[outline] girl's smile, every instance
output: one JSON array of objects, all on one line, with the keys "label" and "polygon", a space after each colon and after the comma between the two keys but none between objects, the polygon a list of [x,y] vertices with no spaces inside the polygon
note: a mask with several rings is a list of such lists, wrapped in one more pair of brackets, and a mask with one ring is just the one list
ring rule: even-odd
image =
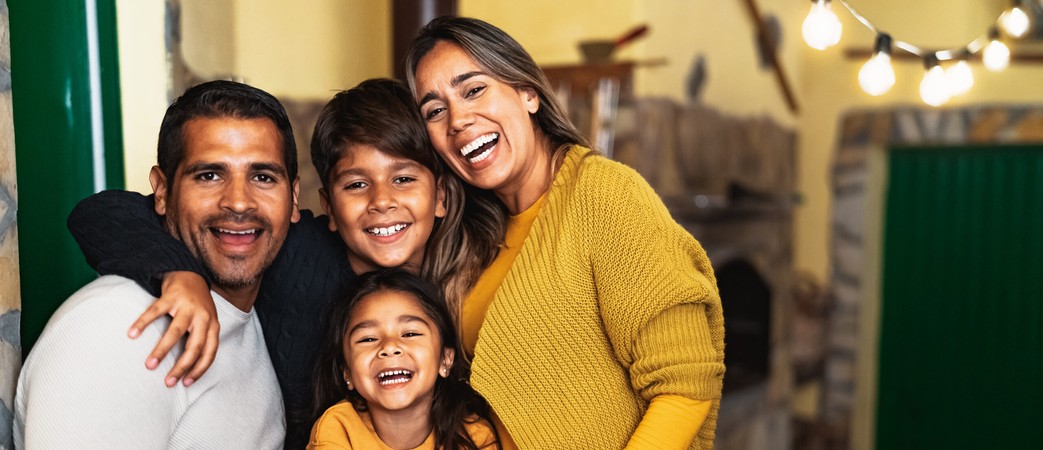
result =
[{"label": "girl's smile", "polygon": [[347,367],[344,373],[345,381],[366,400],[367,407],[376,414],[380,412],[402,414],[426,413],[430,410],[437,378],[447,373],[454,356],[452,349],[443,349],[441,336],[433,321],[421,307],[418,299],[407,293],[389,290],[377,292],[362,298],[352,309],[343,351]]}]

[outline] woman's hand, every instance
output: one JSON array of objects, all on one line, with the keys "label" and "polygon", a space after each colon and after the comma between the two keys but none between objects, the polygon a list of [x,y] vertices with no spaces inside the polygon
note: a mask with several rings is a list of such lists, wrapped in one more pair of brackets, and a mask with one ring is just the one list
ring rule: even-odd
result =
[{"label": "woman's hand", "polygon": [[137,338],[143,329],[161,316],[169,314],[173,319],[160,340],[149,356],[145,364],[149,370],[155,369],[160,362],[187,332],[188,336],[183,352],[165,378],[165,384],[169,387],[173,386],[184,376],[183,385],[189,386],[207,371],[217,354],[220,328],[215,305],[206,281],[202,276],[192,272],[180,271],[167,273],[164,277],[161,296],[134,322],[128,332],[129,338]]}]

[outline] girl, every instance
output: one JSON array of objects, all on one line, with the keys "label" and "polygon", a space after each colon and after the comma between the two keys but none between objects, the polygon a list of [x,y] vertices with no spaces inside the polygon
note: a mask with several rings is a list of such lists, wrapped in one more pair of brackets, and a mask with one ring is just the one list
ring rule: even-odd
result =
[{"label": "girl", "polygon": [[364,274],[357,280],[351,298],[337,303],[327,317],[326,338],[317,366],[315,401],[318,410],[336,400],[314,424],[308,449],[346,448],[441,449],[479,449],[495,447],[495,434],[488,422],[489,406],[466,383],[466,365],[458,358],[459,348],[452,320],[437,290],[422,279],[398,268]]},{"label": "girl", "polygon": [[[329,218],[301,210],[301,220],[290,229],[281,251],[265,273],[256,304],[267,346],[280,384],[287,415],[287,448],[304,448],[312,421],[311,403],[316,348],[322,347],[321,319],[335,299],[351,297],[347,284],[359,274],[372,270],[403,265],[444,287],[450,295],[470,284],[478,272],[459,269],[493,259],[495,245],[502,237],[502,228],[488,225],[503,208],[472,194],[465,198],[462,184],[442,163],[432,149],[408,89],[401,82],[375,78],[334,96],[321,112],[312,139],[312,160],[323,184],[320,197]],[[140,329],[152,320],[169,312],[175,319],[150,359],[160,360],[182,336],[178,329],[190,331],[184,354],[199,355],[191,349],[203,341],[216,352],[216,336],[204,341],[206,322],[198,317],[214,307],[201,268],[184,246],[162,229],[149,198],[133,193],[110,190],[85,199],[70,215],[69,226],[91,265],[101,274],[116,274],[136,280],[160,298],[133,326]],[[188,366],[180,359],[167,380],[171,386]],[[185,382],[199,377],[209,364],[194,368]],[[191,318],[193,325],[178,324]],[[460,223],[466,213],[468,224]]]},{"label": "girl", "polygon": [[593,153],[563,113],[543,73],[530,56],[513,38],[490,24],[471,18],[441,17],[421,29],[407,58],[406,74],[436,151],[467,184],[493,192],[510,213],[504,246],[460,307],[463,349],[473,355],[471,384],[487,399],[506,431],[499,433],[507,448],[513,439],[523,448],[711,448],[723,377],[723,316],[712,268],[700,244],[672,219],[656,194],[636,172]]}]

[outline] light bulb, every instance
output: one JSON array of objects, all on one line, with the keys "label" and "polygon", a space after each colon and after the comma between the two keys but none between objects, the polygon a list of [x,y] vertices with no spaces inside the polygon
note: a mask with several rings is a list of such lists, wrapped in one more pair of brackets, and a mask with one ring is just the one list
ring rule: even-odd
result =
[{"label": "light bulb", "polygon": [[925,58],[926,73],[920,85],[920,94],[923,101],[930,106],[938,106],[943,104],[951,98],[951,95],[944,71],[938,64],[937,58],[933,57]]},{"label": "light bulb", "polygon": [[974,83],[973,75],[970,66],[966,60],[961,59],[951,66],[946,71],[946,77],[949,84],[949,90],[953,96],[961,95],[969,91]]},{"label": "light bulb", "polygon": [[1023,37],[1028,32],[1030,25],[1030,21],[1028,16],[1020,5],[1015,7],[1001,14],[999,21],[1007,34],[1012,37],[1017,38]]},{"label": "light bulb", "polygon": [[813,5],[808,15],[802,25],[802,34],[804,39],[809,46],[818,50],[823,50],[834,45],[839,42],[841,36],[842,28],[841,22],[831,8],[829,0],[813,0]]},{"label": "light bulb", "polygon": [[993,39],[985,48],[983,52],[983,63],[988,70],[993,71],[1000,71],[1005,69],[1009,65],[1010,57],[1010,51],[1007,46],[997,39]]},{"label": "light bulb", "polygon": [[890,56],[891,38],[886,34],[880,34],[877,38],[875,48],[875,53],[861,68],[858,75],[859,84],[866,93],[875,96],[883,95],[891,89],[895,83],[895,73],[891,63]]}]

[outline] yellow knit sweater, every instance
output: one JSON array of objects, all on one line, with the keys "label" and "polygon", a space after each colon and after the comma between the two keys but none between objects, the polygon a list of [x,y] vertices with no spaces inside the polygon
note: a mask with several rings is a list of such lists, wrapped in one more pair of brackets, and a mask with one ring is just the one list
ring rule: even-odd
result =
[{"label": "yellow knit sweater", "polygon": [[[471,380],[476,390],[486,397],[521,448],[623,448],[654,395],[669,394],[714,401],[707,421],[692,448],[711,448],[723,376],[723,315],[710,263],[698,242],[672,220],[656,194],[635,171],[576,146],[569,151],[522,249],[491,303],[476,343]],[[665,346],[661,352],[648,351],[649,341],[635,348],[647,324],[669,307],[688,303],[701,303],[709,339],[693,339],[689,346]]]}]

